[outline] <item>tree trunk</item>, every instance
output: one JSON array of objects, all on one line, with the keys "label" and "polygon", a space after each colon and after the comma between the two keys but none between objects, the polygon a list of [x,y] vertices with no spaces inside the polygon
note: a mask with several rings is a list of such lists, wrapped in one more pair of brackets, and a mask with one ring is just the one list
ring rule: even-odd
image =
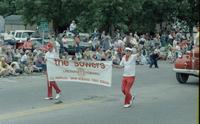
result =
[{"label": "tree trunk", "polygon": [[111,37],[113,37],[114,31],[114,25],[111,23],[109,27],[109,33]]}]

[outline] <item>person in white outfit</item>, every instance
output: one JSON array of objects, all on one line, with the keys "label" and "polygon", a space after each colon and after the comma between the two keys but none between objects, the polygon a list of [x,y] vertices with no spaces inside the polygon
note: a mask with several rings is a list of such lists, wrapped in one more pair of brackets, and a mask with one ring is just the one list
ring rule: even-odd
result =
[{"label": "person in white outfit", "polygon": [[138,56],[138,54],[135,50],[133,55],[133,49],[128,47],[126,47],[125,50],[125,54],[122,58],[121,63],[120,61],[120,65],[113,65],[113,67],[120,68],[124,68],[123,76],[121,85],[121,89],[125,97],[124,102],[124,108],[127,108],[131,106],[132,105],[132,101],[135,97],[131,94],[131,89],[134,83],[135,79],[135,72],[136,60]]}]

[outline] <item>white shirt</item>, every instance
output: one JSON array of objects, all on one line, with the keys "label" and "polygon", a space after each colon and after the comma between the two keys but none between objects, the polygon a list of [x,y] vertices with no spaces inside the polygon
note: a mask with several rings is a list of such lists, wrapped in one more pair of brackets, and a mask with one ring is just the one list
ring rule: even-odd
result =
[{"label": "white shirt", "polygon": [[28,57],[25,53],[21,58],[21,62],[26,62],[28,58]]},{"label": "white shirt", "polygon": [[126,57],[124,55],[120,63],[121,66],[124,66],[124,70],[123,75],[125,77],[135,76],[135,68],[136,62],[137,54],[132,55],[134,54],[132,54],[128,59],[128,61],[126,61]]}]

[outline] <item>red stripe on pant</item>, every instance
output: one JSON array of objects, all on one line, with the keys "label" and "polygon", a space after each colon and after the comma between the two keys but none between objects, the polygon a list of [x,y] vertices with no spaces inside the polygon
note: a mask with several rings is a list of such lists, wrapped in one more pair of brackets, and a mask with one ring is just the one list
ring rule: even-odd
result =
[{"label": "red stripe on pant", "polygon": [[49,81],[48,79],[48,75],[46,71],[47,81],[47,95],[48,97],[52,97],[53,96],[52,92],[52,88],[54,88],[56,91],[56,93],[60,93],[61,91],[56,82],[54,81]]},{"label": "red stripe on pant", "polygon": [[132,97],[131,92],[131,88],[134,83],[135,79],[135,76],[130,76],[132,77],[124,77],[122,78],[122,82],[121,89],[124,95],[125,95],[124,104],[130,104],[131,99]]},{"label": "red stripe on pant", "polygon": [[61,91],[59,87],[58,86],[55,81],[47,81],[48,93],[48,97],[52,97],[52,89],[53,87],[56,91],[56,93],[60,93]]}]

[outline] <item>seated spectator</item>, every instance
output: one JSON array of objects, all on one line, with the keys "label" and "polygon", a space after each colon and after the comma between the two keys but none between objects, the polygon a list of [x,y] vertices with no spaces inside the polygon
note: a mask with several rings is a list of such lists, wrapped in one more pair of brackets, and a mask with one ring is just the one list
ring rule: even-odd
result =
[{"label": "seated spectator", "polygon": [[24,72],[28,74],[29,74],[33,73],[34,69],[33,64],[33,62],[29,62],[31,61],[27,62],[27,64],[24,68]]},{"label": "seated spectator", "polygon": [[5,57],[6,63],[10,65],[13,60],[14,52],[13,54],[12,50],[10,46],[8,47],[7,48],[5,53]]},{"label": "seated spectator", "polygon": [[24,54],[24,56],[23,54],[20,60],[20,63],[24,65],[28,64],[27,63],[28,56],[29,52],[27,49]]},{"label": "seated spectator", "polygon": [[112,57],[113,64],[119,65],[120,61],[120,57],[117,51],[115,51],[113,56]]},{"label": "seated spectator", "polygon": [[39,70],[34,64],[34,57],[33,53],[29,52],[27,56],[27,63],[24,68],[25,73],[29,74],[33,73],[36,69],[38,71]]},{"label": "seated spectator", "polygon": [[38,54],[42,53],[41,49],[38,47],[36,47],[33,52],[34,53],[37,55],[40,55]]},{"label": "seated spectator", "polygon": [[39,71],[45,71],[46,69],[46,65],[44,61],[44,58],[42,53],[40,53],[40,54],[35,56],[34,61],[35,68],[39,69]]},{"label": "seated spectator", "polygon": [[107,50],[105,53],[105,60],[108,61],[112,61],[112,55],[110,50]]},{"label": "seated spectator", "polygon": [[2,57],[0,60],[0,76],[7,76],[11,74],[14,74],[14,71],[11,66],[6,63],[5,58],[6,57]]},{"label": "seated spectator", "polygon": [[102,59],[102,53],[103,51],[99,48],[101,47],[97,47],[97,48],[94,55],[93,54],[93,59],[98,60],[96,61],[101,61]]},{"label": "seated spectator", "polygon": [[18,75],[23,73],[22,69],[20,67],[18,62],[14,61],[15,62],[12,62],[10,66],[12,67],[14,74],[14,75]]},{"label": "seated spectator", "polygon": [[14,56],[14,60],[20,60],[21,56],[20,50],[18,49],[16,49],[13,56]]},{"label": "seated spectator", "polygon": [[83,56],[83,58],[86,60],[92,60],[92,55],[91,57],[92,53],[92,50],[91,52],[89,48],[88,48],[84,51]]}]

